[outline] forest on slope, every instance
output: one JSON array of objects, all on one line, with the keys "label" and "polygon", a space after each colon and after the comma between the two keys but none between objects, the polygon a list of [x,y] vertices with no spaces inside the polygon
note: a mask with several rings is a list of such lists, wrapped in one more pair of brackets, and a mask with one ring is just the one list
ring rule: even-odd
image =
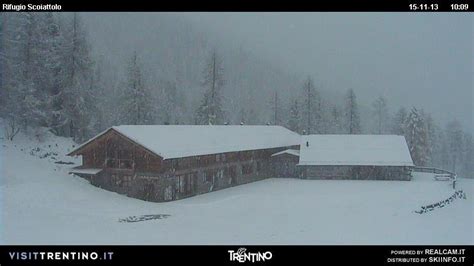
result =
[{"label": "forest on slope", "polygon": [[229,44],[173,14],[113,14],[113,27],[103,24],[95,13],[0,13],[0,116],[6,120],[5,139],[13,139],[17,132],[33,127],[45,127],[58,136],[72,137],[76,142],[82,142],[110,126],[125,124],[264,124],[281,125],[303,134],[397,134],[406,136],[415,165],[434,166],[456,171],[465,177],[473,177],[474,168],[473,159],[474,144],[471,133],[454,117],[447,125],[434,120],[430,113],[417,106],[392,106],[387,98],[376,94],[372,103],[359,103],[356,90],[344,87],[345,94],[322,88],[320,79],[291,71],[289,66],[276,65],[242,46]]}]

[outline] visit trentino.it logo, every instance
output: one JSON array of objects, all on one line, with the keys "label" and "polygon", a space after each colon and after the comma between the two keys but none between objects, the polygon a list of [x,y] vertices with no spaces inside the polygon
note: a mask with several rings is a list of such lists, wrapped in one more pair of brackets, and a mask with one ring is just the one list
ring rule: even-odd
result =
[{"label": "visit trentino.it logo", "polygon": [[247,261],[252,262],[257,262],[269,260],[272,258],[272,254],[270,251],[264,252],[255,252],[257,253],[246,252],[246,248],[239,248],[236,252],[232,250],[228,250],[228,252],[230,256],[230,261],[238,261],[239,263],[243,263]]}]

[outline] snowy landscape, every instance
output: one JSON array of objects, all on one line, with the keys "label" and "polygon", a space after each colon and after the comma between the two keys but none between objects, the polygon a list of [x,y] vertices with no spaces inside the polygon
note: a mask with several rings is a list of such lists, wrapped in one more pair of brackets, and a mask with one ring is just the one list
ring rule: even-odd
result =
[{"label": "snowy landscape", "polygon": [[[89,182],[76,176],[68,175],[68,170],[75,165],[58,164],[57,161],[80,163],[64,155],[76,144],[69,139],[42,132],[42,134],[20,135],[12,142],[2,140],[0,158],[0,195],[1,199],[0,242],[4,244],[473,244],[474,200],[474,179],[458,178],[457,190],[462,190],[467,198],[457,198],[445,206],[422,214],[415,213],[422,207],[448,199],[455,193],[450,182],[435,181],[432,174],[415,174],[413,181],[305,180],[282,178],[273,178],[173,202],[163,203],[153,203],[127,197],[92,186]],[[145,215],[169,215],[161,218],[128,223],[119,221],[134,216],[139,217]]]},{"label": "snowy landscape", "polygon": [[[426,244],[474,244],[474,166],[472,56],[472,16],[359,13],[100,13],[2,12],[0,16],[0,244]],[[291,161],[294,176],[263,175],[273,159],[288,169]],[[121,183],[122,194],[105,189],[97,180]],[[214,187],[215,176],[224,174],[228,186]],[[337,176],[343,170],[348,180],[310,180]],[[445,174],[410,171],[414,169],[439,169]],[[153,180],[158,184],[132,183],[132,178]],[[135,198],[124,195],[133,189],[143,191]],[[187,168],[188,172],[169,176],[180,168]],[[138,146],[143,157],[136,157]]]}]

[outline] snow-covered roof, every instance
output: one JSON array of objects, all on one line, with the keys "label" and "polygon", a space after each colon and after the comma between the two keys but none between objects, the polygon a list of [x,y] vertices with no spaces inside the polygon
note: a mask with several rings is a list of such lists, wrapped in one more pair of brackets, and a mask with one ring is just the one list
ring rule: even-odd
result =
[{"label": "snow-covered roof", "polygon": [[[285,128],[280,126],[237,125],[122,125],[111,128],[149,150],[165,159],[179,158],[184,157],[229,152],[251,150],[264,149],[299,145],[300,141],[300,135]],[[78,147],[75,151],[83,147],[102,134],[99,135],[90,140]]]},{"label": "snow-covered roof", "polygon": [[390,135],[307,135],[302,137],[300,149],[300,154],[299,165],[363,165],[386,166],[413,166],[413,162],[404,136]]},{"label": "snow-covered roof", "polygon": [[296,156],[299,156],[299,150],[292,149],[289,149],[279,152],[276,153],[271,155],[272,156],[276,156],[284,154],[288,154]]}]

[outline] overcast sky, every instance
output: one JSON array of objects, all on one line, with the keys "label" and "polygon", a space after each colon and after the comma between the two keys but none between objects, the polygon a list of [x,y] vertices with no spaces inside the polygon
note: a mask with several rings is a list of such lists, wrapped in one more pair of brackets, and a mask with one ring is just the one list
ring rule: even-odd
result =
[{"label": "overcast sky", "polygon": [[193,24],[210,30],[213,34],[265,57],[295,73],[312,75],[324,89],[337,90],[355,89],[361,101],[370,102],[377,96],[382,95],[388,98],[392,106],[420,106],[433,114],[440,121],[444,122],[456,118],[472,131],[474,129],[473,108],[474,97],[473,92],[473,15],[468,13],[229,13],[183,13],[178,14],[193,22]]}]

